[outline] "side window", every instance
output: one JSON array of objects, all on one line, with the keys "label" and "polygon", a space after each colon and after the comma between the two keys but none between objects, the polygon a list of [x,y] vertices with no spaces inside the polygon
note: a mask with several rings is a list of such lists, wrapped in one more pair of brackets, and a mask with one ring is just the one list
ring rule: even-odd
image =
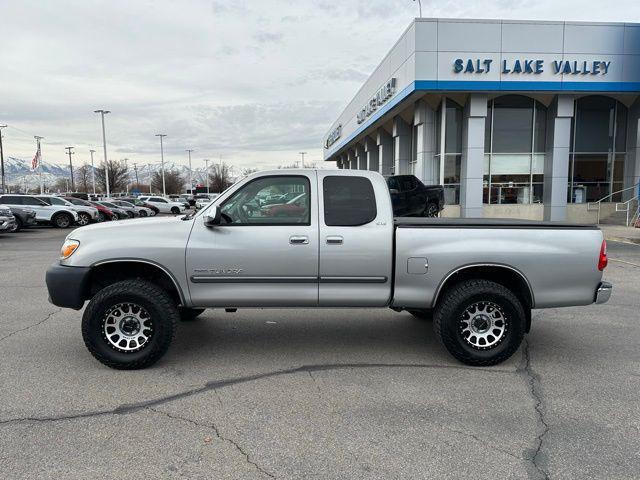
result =
[{"label": "side window", "polygon": [[272,176],[259,178],[248,183],[226,200],[221,207],[221,212],[228,223],[246,225],[310,225],[310,185],[308,177],[288,175],[286,176]]},{"label": "side window", "polygon": [[4,204],[15,205],[21,205],[23,204],[22,199],[22,197],[18,196],[2,196],[4,197],[0,198],[0,203]]},{"label": "side window", "polygon": [[374,220],[377,216],[376,203],[373,187],[369,179],[355,176],[326,176],[323,182],[324,204],[324,221],[327,226],[357,226],[366,224]]},{"label": "side window", "polygon": [[398,192],[400,191],[400,187],[398,182],[396,178],[394,177],[390,177],[387,179],[387,183],[389,190],[397,190]]},{"label": "side window", "polygon": [[416,187],[413,177],[409,176],[402,176],[404,177],[400,177],[401,189],[402,192],[406,192],[414,190]]},{"label": "side window", "polygon": [[61,205],[66,206],[66,203],[62,200],[56,197],[49,197],[48,199],[51,203],[53,205]]},{"label": "side window", "polygon": [[21,203],[24,205],[37,206],[48,205],[47,203],[33,197],[28,197],[26,196],[22,198],[23,202]]}]

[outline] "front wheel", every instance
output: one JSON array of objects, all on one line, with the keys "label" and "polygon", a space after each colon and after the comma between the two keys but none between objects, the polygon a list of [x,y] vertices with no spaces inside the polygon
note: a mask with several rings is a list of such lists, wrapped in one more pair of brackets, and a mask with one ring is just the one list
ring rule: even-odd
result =
[{"label": "front wheel", "polygon": [[180,209],[177,207],[172,207],[171,209],[171,213],[174,214],[178,214],[180,213]]},{"label": "front wheel", "polygon": [[463,363],[474,366],[488,366],[500,363],[508,359],[519,347],[524,337],[526,321],[524,308],[516,296],[504,286],[491,281],[478,279],[464,281],[456,285],[446,292],[435,310],[434,317],[434,329],[437,337],[449,352],[457,359]]},{"label": "front wheel", "polygon": [[165,354],[175,334],[176,324],[179,318],[178,310],[169,294],[154,284],[143,279],[121,281],[106,287],[97,293],[88,304],[82,319],[82,333],[85,344],[92,355],[103,364],[114,369],[138,369],[145,368],[155,363]]},{"label": "front wheel", "polygon": [[107,220],[107,218],[104,212],[99,211],[98,214],[97,220],[100,224],[101,223]]},{"label": "front wheel", "polygon": [[143,210],[141,210],[139,214],[140,214],[140,217],[147,217],[147,212]]},{"label": "front wheel", "polygon": [[19,219],[21,218],[15,217],[15,221],[14,225],[10,231],[11,233],[15,233],[20,231],[22,229],[23,225],[22,220]]}]

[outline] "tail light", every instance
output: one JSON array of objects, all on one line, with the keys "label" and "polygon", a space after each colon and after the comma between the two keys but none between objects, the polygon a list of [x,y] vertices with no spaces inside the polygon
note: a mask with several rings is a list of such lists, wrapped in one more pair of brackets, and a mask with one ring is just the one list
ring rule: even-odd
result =
[{"label": "tail light", "polygon": [[598,263],[598,269],[599,271],[603,271],[607,266],[608,262],[606,241],[604,240],[603,239],[601,246]]}]

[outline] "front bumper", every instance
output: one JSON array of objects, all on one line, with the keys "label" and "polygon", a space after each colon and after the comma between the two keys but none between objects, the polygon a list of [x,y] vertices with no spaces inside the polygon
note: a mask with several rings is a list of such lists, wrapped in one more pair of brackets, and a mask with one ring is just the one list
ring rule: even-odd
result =
[{"label": "front bumper", "polygon": [[601,304],[606,303],[609,299],[612,293],[613,285],[607,282],[601,282],[598,287],[595,294],[595,304]]},{"label": "front bumper", "polygon": [[89,292],[90,267],[73,267],[60,265],[57,261],[46,270],[46,283],[49,295],[49,301],[53,304],[59,307],[70,308],[78,310],[83,306]]}]

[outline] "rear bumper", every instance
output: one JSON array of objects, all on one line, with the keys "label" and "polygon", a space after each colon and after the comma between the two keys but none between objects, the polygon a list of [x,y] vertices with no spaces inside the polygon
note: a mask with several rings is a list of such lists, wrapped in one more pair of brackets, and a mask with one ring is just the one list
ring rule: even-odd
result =
[{"label": "rear bumper", "polygon": [[613,285],[607,282],[601,282],[598,287],[595,293],[595,304],[601,304],[606,303],[609,299],[612,293]]},{"label": "rear bumper", "polygon": [[46,276],[46,283],[49,295],[49,301],[53,304],[59,307],[70,308],[78,310],[83,306],[88,291],[89,283],[90,267],[73,267],[60,265],[57,261],[47,269]]}]

